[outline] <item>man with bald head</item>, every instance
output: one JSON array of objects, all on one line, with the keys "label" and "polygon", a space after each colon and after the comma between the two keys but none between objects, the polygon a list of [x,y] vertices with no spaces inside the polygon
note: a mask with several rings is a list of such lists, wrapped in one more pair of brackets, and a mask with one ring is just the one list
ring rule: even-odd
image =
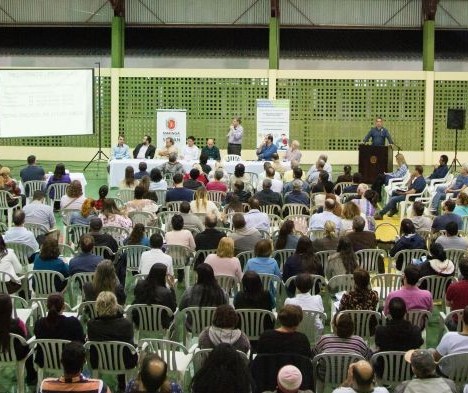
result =
[{"label": "man with bald head", "polygon": [[206,146],[202,148],[201,155],[205,154],[208,158],[213,160],[220,161],[221,159],[219,148],[216,145],[215,147],[215,143],[214,139],[211,138],[207,139],[207,144]]},{"label": "man with bald head", "polygon": [[167,378],[167,364],[156,354],[147,354],[143,359],[140,369],[138,378],[130,382],[128,391],[136,391],[157,392],[162,391],[161,387],[165,387],[164,391],[168,391],[175,392],[182,391],[180,386],[174,382],[170,382]]},{"label": "man with bald head", "polygon": [[388,393],[387,389],[383,387],[374,387],[374,371],[372,365],[367,361],[361,360],[351,364],[348,368],[348,373],[347,378],[339,388],[333,390],[333,393],[366,393],[370,392],[377,393]]}]

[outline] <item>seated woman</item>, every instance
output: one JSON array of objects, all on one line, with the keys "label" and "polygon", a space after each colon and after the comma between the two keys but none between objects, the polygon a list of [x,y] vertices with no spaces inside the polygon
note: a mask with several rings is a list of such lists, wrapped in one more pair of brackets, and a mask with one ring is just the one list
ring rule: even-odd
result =
[{"label": "seated woman", "polygon": [[[430,255],[426,261],[419,265],[419,269],[421,277],[435,275],[443,277],[447,277],[454,276],[455,272],[455,267],[453,262],[447,258],[445,251],[442,245],[438,243],[432,243],[430,247]],[[425,282],[420,288],[422,289],[426,289]]]},{"label": "seated woman", "polygon": [[[377,292],[369,288],[370,282],[370,275],[365,269],[358,268],[354,271],[353,275],[355,286],[354,290],[344,293],[341,299],[339,307],[339,311],[350,310],[367,310],[376,311],[379,300],[379,297]],[[370,331],[374,332],[378,321],[373,317],[370,323]]]},{"label": "seated woman", "polygon": [[214,178],[207,183],[206,187],[207,191],[216,191],[227,192],[228,188],[225,181],[223,180],[224,174],[222,170],[216,170],[214,174]]},{"label": "seated woman", "polygon": [[235,349],[243,352],[248,353],[250,349],[250,343],[248,338],[240,329],[236,328],[239,322],[239,318],[232,306],[228,305],[220,305],[217,308],[213,316],[212,325],[201,332],[199,336],[198,345],[200,349],[213,348],[222,343],[230,344]]},{"label": "seated woman", "polygon": [[83,285],[84,301],[95,301],[98,295],[103,291],[108,291],[115,294],[120,305],[124,305],[126,300],[126,294],[123,287],[119,282],[115,272],[114,264],[109,260],[102,260],[97,267],[92,282],[86,283]]},{"label": "seated woman", "polygon": [[150,178],[149,191],[162,190],[166,190],[168,189],[168,185],[166,181],[163,177],[160,169],[158,168],[153,168],[150,173]]},{"label": "seated woman", "polygon": [[63,195],[60,201],[60,209],[73,209],[80,210],[86,198],[83,194],[82,186],[79,180],[73,180],[67,188],[66,195]]},{"label": "seated woman", "polygon": [[[117,303],[117,299],[113,293],[108,291],[102,291],[96,299],[96,311],[97,317],[88,321],[87,326],[88,341],[119,341],[128,343],[134,345],[133,339],[134,335],[133,326],[132,322],[123,316],[123,311]],[[138,354],[132,354],[126,347],[123,352],[124,361],[126,368],[130,369],[136,366],[138,359]],[[91,347],[90,356],[91,367],[95,370],[98,366],[98,353]],[[118,386],[121,391],[125,391],[125,375],[118,375]]]},{"label": "seated woman", "polygon": [[112,199],[105,199],[103,205],[103,211],[99,214],[98,218],[100,218],[104,226],[114,226],[126,228],[131,228],[133,224],[131,220],[123,212],[118,209],[114,200]]},{"label": "seated woman", "polygon": [[12,276],[13,280],[11,281],[9,277],[5,277],[5,284],[9,294],[17,292],[21,287],[21,281],[19,277],[23,272],[23,268],[17,257],[13,249],[7,249],[4,239],[2,235],[0,235],[0,272],[5,272]]},{"label": "seated woman", "polygon": [[464,216],[468,215],[468,195],[464,192],[460,192],[457,198],[456,204],[457,204],[454,210],[453,211],[454,214],[457,214],[463,217]]},{"label": "seated woman", "polygon": [[347,232],[351,232],[353,229],[353,221],[354,217],[359,216],[363,217],[365,221],[365,225],[364,230],[367,231],[368,229],[368,224],[366,215],[361,212],[358,206],[354,203],[350,201],[344,204],[342,211],[341,230],[340,234],[345,236]]},{"label": "seated woman", "polygon": [[193,251],[194,251],[196,246],[192,233],[188,230],[184,228],[184,222],[183,218],[180,214],[176,214],[172,217],[171,222],[172,230],[167,232],[165,237],[167,245],[181,245],[187,247]]},{"label": "seated woman", "polygon": [[215,215],[220,220],[221,215],[218,208],[214,202],[208,200],[208,196],[207,191],[204,187],[199,187],[195,192],[194,196],[194,200],[190,202],[190,209],[192,213],[202,213]]},{"label": "seated woman", "polygon": [[336,181],[337,184],[343,182],[352,182],[353,180],[351,172],[351,168],[352,169],[350,165],[345,165],[343,168],[343,174],[340,174],[338,177]]},{"label": "seated woman", "polygon": [[237,309],[264,309],[272,312],[274,305],[273,299],[269,291],[264,290],[260,277],[255,271],[247,271],[243,276],[241,284],[241,290],[235,295],[234,302],[234,307]]},{"label": "seated woman", "polygon": [[104,201],[108,195],[109,189],[107,185],[103,185],[99,188],[98,193],[99,198],[95,201],[95,206],[94,206],[97,211],[101,211],[103,209],[103,205]]},{"label": "seated woman", "polygon": [[[60,257],[60,251],[58,245],[57,239],[51,236],[46,236],[39,253],[35,257],[33,266],[33,270],[52,270],[61,273],[66,279],[69,275],[69,271],[68,264],[63,261]],[[57,279],[55,281],[55,288],[58,293],[64,290],[67,284],[67,280],[63,281],[63,282]]]},{"label": "seated woman", "polygon": [[153,200],[149,199],[144,199],[145,191],[144,186],[139,185],[134,188],[134,199],[126,203],[125,205],[127,213],[137,211],[148,212],[154,215],[158,212],[159,207]]},{"label": "seated woman", "polygon": [[294,232],[295,228],[294,221],[288,219],[284,221],[279,230],[278,236],[277,240],[275,244],[275,250],[288,249],[295,249],[297,245],[299,238]]},{"label": "seated woman", "polygon": [[146,235],[145,231],[145,227],[142,223],[138,223],[134,225],[133,229],[128,238],[124,241],[124,245],[136,245],[149,246],[149,239]]},{"label": "seated woman", "polygon": [[333,221],[327,220],[324,225],[324,234],[323,238],[316,239],[312,241],[312,245],[315,252],[330,250],[336,250],[338,245],[338,235],[336,229],[336,225]]},{"label": "seated woman", "polygon": [[348,237],[341,237],[338,243],[337,252],[329,256],[325,271],[326,278],[329,279],[337,275],[348,274],[352,274],[357,267],[358,267],[357,258],[353,250],[352,244]]},{"label": "seated woman", "polygon": [[[175,312],[177,306],[176,303],[176,296],[174,288],[174,277],[167,274],[167,266],[161,263],[155,263],[151,268],[147,277],[143,280],[138,281],[134,290],[134,300],[132,304],[159,305],[166,306]],[[165,328],[168,328],[172,320],[165,312],[162,316],[163,321],[162,323]],[[136,312],[133,316],[135,323],[138,326],[137,316]]]},{"label": "seated woman", "polygon": [[262,333],[258,341],[258,345],[257,350],[258,354],[270,354],[291,353],[301,355],[307,357],[311,357],[311,350],[308,339],[303,333],[296,331],[303,318],[302,309],[296,305],[285,305],[278,313],[278,320],[280,323],[280,327],[274,330],[267,330]]},{"label": "seated woman", "polygon": [[[29,337],[26,325],[18,318],[12,318],[13,312],[12,298],[7,294],[0,294],[0,352],[4,354],[10,351],[10,338],[9,334],[12,333],[20,336],[27,340]],[[26,362],[26,369],[27,373],[26,384],[36,384],[37,376],[33,366],[32,357],[30,357]],[[22,360],[26,357],[30,349],[28,345],[21,345],[19,341],[15,341],[14,346],[14,351],[17,359]]]},{"label": "seated woman", "polygon": [[224,237],[220,239],[216,253],[217,254],[211,254],[207,256],[204,262],[212,267],[214,271],[215,276],[220,275],[226,275],[236,277],[239,282],[242,280],[242,271],[239,259],[234,256],[234,242],[232,238]]},{"label": "seated woman", "polygon": [[255,257],[248,260],[244,268],[244,272],[252,270],[255,271],[260,274],[260,273],[273,274],[281,278],[281,273],[278,266],[278,262],[273,258],[271,258],[272,251],[272,246],[271,241],[264,239],[257,241],[255,248]]},{"label": "seated woman", "polygon": [[[426,242],[420,235],[415,232],[415,227],[413,222],[409,219],[406,218],[401,221],[400,230],[400,237],[390,251],[389,254],[392,258],[399,251],[403,250],[412,249],[427,249]],[[403,258],[400,256],[396,262],[396,269],[400,271],[402,268],[403,262]]]},{"label": "seated woman", "polygon": [[16,181],[10,177],[11,172],[9,167],[0,167],[0,189],[10,192],[15,198],[9,199],[8,202],[8,206],[12,207],[17,205],[20,199],[23,207],[25,205],[26,199],[25,195],[22,195],[19,187],[18,186]]},{"label": "seated woman", "polygon": [[[65,303],[63,295],[60,293],[53,293],[48,296],[47,301],[47,308],[48,312],[46,317],[39,318],[34,325],[34,334],[37,339],[55,339],[85,342],[85,335],[80,321],[74,316],[67,317],[62,314],[65,308]],[[43,355],[41,351],[36,353],[35,362],[42,367],[43,361]]]},{"label": "seated woman", "polygon": [[138,184],[138,180],[135,179],[134,174],[134,168],[131,166],[127,166],[125,170],[125,176],[123,180],[119,182],[119,189],[134,189]]},{"label": "seated woman", "polygon": [[151,181],[149,176],[145,175],[141,179],[138,186],[142,186],[144,190],[143,199],[149,199],[153,201],[154,202],[158,202],[158,198],[155,191],[150,191],[150,185]]},{"label": "seated woman", "polygon": [[89,225],[90,221],[94,218],[98,218],[98,213],[95,207],[96,203],[94,199],[90,198],[86,198],[83,203],[81,207],[81,212],[73,212],[70,217],[70,224]]}]

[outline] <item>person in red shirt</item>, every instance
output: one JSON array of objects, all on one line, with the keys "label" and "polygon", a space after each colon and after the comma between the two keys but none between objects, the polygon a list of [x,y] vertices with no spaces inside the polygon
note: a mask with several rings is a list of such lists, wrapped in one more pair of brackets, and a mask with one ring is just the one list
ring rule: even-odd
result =
[{"label": "person in red shirt", "polygon": [[210,181],[206,186],[207,191],[218,191],[227,192],[228,188],[226,184],[222,181],[224,174],[222,170],[216,170],[214,176],[214,180]]},{"label": "person in red shirt", "polygon": [[[468,256],[463,256],[459,262],[459,268],[461,275],[463,278],[458,281],[453,283],[448,286],[446,293],[446,305],[450,307],[452,311],[457,310],[464,309],[468,304]],[[458,320],[456,315],[454,318],[446,323],[449,330],[456,331],[457,329],[457,324]]]}]

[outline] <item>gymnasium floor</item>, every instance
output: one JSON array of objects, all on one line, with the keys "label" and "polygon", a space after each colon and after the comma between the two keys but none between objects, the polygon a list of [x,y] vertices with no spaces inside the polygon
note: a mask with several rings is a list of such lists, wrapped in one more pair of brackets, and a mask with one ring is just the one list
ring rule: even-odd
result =
[{"label": "gymnasium floor", "polygon": [[[86,171],[85,176],[87,181],[86,190],[86,196],[97,198],[98,194],[98,190],[100,186],[107,183],[107,179],[106,162],[92,163]],[[0,393],[16,393],[16,380],[14,370],[10,369],[0,368]],[[433,316],[438,314],[439,308],[436,307],[429,325],[426,339],[428,348],[436,346],[438,342],[439,332],[438,320]],[[25,161],[1,161],[0,165],[10,167],[13,178],[19,178],[19,172],[25,165]],[[390,225],[378,232],[378,238],[385,240],[395,239],[395,232]],[[65,165],[70,172],[82,172],[87,162],[73,162]],[[384,222],[392,224],[399,229],[399,219],[397,215],[391,218],[385,217],[384,221],[377,221],[377,224]],[[55,167],[55,162],[41,161],[40,164],[46,171],[52,171]],[[104,377],[104,379],[109,385],[111,389],[114,393],[117,391],[116,381],[111,377]],[[324,300],[325,309],[329,311],[329,300],[326,294]],[[177,293],[178,300],[184,290],[183,286],[179,286]],[[34,393],[34,386],[26,387],[26,393]],[[61,228],[61,217],[56,213],[57,223]],[[118,190],[114,189],[110,191],[110,196],[115,196]],[[131,303],[134,294],[128,294],[128,303]],[[324,331],[328,333],[330,329],[329,322]]]}]

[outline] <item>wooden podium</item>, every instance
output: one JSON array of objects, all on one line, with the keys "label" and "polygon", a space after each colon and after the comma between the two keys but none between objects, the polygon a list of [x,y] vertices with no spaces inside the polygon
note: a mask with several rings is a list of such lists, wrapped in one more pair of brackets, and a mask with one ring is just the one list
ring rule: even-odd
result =
[{"label": "wooden podium", "polygon": [[364,183],[373,184],[378,174],[386,172],[393,172],[393,149],[389,146],[377,146],[360,144],[359,149],[359,172],[362,176],[362,180]]}]

